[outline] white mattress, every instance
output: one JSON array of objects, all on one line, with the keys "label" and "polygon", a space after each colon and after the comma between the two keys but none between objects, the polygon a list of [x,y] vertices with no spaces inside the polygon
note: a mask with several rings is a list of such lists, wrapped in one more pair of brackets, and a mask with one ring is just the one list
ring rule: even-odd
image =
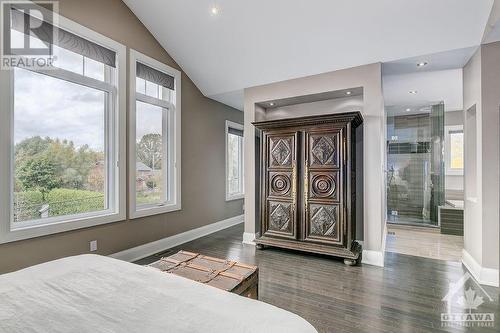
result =
[{"label": "white mattress", "polygon": [[0,332],[94,332],[138,332],[142,333],[157,332],[264,332],[317,332],[310,324],[299,316],[271,305],[243,297],[153,269],[97,255],[82,255],[58,260],[27,268],[16,272],[0,275]]}]

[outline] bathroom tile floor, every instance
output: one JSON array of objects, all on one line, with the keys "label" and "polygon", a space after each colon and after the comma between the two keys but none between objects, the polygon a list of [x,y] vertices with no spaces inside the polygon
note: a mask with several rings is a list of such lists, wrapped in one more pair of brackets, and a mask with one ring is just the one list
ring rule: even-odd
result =
[{"label": "bathroom tile floor", "polygon": [[416,256],[435,259],[453,261],[461,261],[463,245],[463,236],[445,235],[441,234],[438,228],[419,227],[403,226],[388,224],[388,232],[386,240],[386,252],[390,252]]}]

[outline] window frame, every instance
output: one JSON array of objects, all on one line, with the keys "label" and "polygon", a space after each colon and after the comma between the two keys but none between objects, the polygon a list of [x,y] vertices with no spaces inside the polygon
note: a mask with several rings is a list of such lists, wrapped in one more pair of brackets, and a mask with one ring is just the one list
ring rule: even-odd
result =
[{"label": "window frame", "polygon": [[[14,137],[14,69],[0,71],[0,83],[5,89],[0,90],[0,156],[10,156],[0,160],[0,187],[10,191],[0,191],[0,244],[99,225],[120,221],[126,218],[125,200],[126,190],[126,162],[125,157],[126,149],[126,47],[119,43],[58,14],[54,12],[54,20],[59,27],[114,51],[116,55],[116,67],[115,74],[109,83],[101,81],[62,69],[43,70],[39,69],[30,71],[106,92],[111,96],[105,105],[106,122],[105,131],[105,139],[108,158],[106,171],[109,176],[107,192],[109,206],[106,210],[47,218],[42,221],[35,220],[15,228],[12,227],[14,213],[13,209]],[[40,12],[48,12],[45,8],[39,7]]]},{"label": "window frame", "polygon": [[464,173],[464,169],[455,169],[451,168],[451,134],[454,132],[460,132],[464,133],[464,129],[463,125],[456,125],[452,126],[445,126],[445,147],[444,151],[445,157],[445,174],[447,175],[462,176]]},{"label": "window frame", "polygon": [[[176,211],[182,210],[181,201],[181,72],[178,70],[133,49],[130,49],[129,56],[129,75],[130,79],[129,86],[129,170],[129,218],[133,219]],[[165,126],[166,122],[163,122],[163,132],[168,131],[168,136],[162,135],[163,139],[167,141],[167,145],[163,144],[163,152],[168,151],[168,156],[173,159],[172,164],[165,168],[164,175],[164,181],[171,186],[163,190],[169,192],[171,198],[170,203],[151,204],[137,207],[136,198],[137,193],[136,188],[136,115],[137,117],[136,104],[137,100],[138,101],[165,108],[169,108],[171,112],[167,122],[168,130]],[[136,62],[140,62],[152,68],[170,75],[174,77],[174,93],[172,93],[172,101],[161,100],[141,93],[136,92]]]},{"label": "window frame", "polygon": [[228,155],[228,142],[229,128],[231,128],[239,130],[244,131],[244,126],[241,124],[227,120],[225,122],[225,191],[226,201],[230,201],[242,199],[244,198],[244,177],[243,173],[244,171],[244,153],[243,149],[244,143],[243,137],[240,143],[240,155],[239,157],[240,161],[240,165],[239,165],[242,182],[241,192],[234,194],[229,194],[229,181],[228,166],[229,162]]}]

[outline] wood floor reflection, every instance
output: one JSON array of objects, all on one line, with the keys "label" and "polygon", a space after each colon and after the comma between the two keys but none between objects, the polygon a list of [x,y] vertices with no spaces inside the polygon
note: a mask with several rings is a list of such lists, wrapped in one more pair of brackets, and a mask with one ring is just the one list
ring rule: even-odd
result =
[{"label": "wood floor reflection", "polygon": [[363,265],[350,267],[343,264],[342,260],[326,257],[276,249],[257,250],[252,246],[242,244],[243,225],[238,225],[182,245],[166,252],[151,256],[136,263],[146,264],[156,260],[163,255],[183,249],[212,256],[231,259],[259,266],[259,299],[295,313],[308,320],[320,332],[500,332],[499,288],[483,287],[495,301],[485,303],[477,309],[483,312],[494,312],[497,322],[495,328],[485,328],[441,327],[441,312],[446,312],[446,305],[442,300],[448,291],[449,283],[456,281],[467,271],[459,262],[444,261],[393,253],[385,253],[385,268]]}]

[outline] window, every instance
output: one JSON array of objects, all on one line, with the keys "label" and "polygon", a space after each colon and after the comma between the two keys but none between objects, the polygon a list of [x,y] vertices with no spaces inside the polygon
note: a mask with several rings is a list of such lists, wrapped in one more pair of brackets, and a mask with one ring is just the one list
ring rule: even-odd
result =
[{"label": "window", "polygon": [[226,121],[226,201],[232,200],[244,198],[243,160],[243,126],[239,124],[230,121]]},{"label": "window", "polygon": [[445,129],[446,134],[445,139],[445,156],[446,174],[451,175],[463,175],[464,159],[464,137],[463,126],[459,126],[447,126]]},{"label": "window", "polygon": [[[125,47],[120,44],[59,16],[57,29],[59,37],[52,45],[56,58],[51,69],[19,67],[0,71],[0,81],[2,85],[0,123],[1,140],[0,151],[0,185],[2,189],[11,189],[0,194],[0,243],[39,236],[121,220],[125,219],[124,194],[124,162],[117,158],[124,154],[125,102],[123,91],[125,84],[125,72],[117,70],[125,65]],[[25,35],[13,24],[11,28],[11,45],[20,44]],[[18,15],[17,10],[11,9],[11,16]],[[43,22],[53,28],[51,22]]]},{"label": "window", "polygon": [[180,131],[181,121],[180,95],[181,77],[179,71],[159,62],[136,51],[131,50],[130,71],[132,79],[130,85],[130,171],[129,177],[131,186],[130,205],[130,217],[134,218],[163,213],[181,209],[180,186],[180,154],[181,150]]}]

